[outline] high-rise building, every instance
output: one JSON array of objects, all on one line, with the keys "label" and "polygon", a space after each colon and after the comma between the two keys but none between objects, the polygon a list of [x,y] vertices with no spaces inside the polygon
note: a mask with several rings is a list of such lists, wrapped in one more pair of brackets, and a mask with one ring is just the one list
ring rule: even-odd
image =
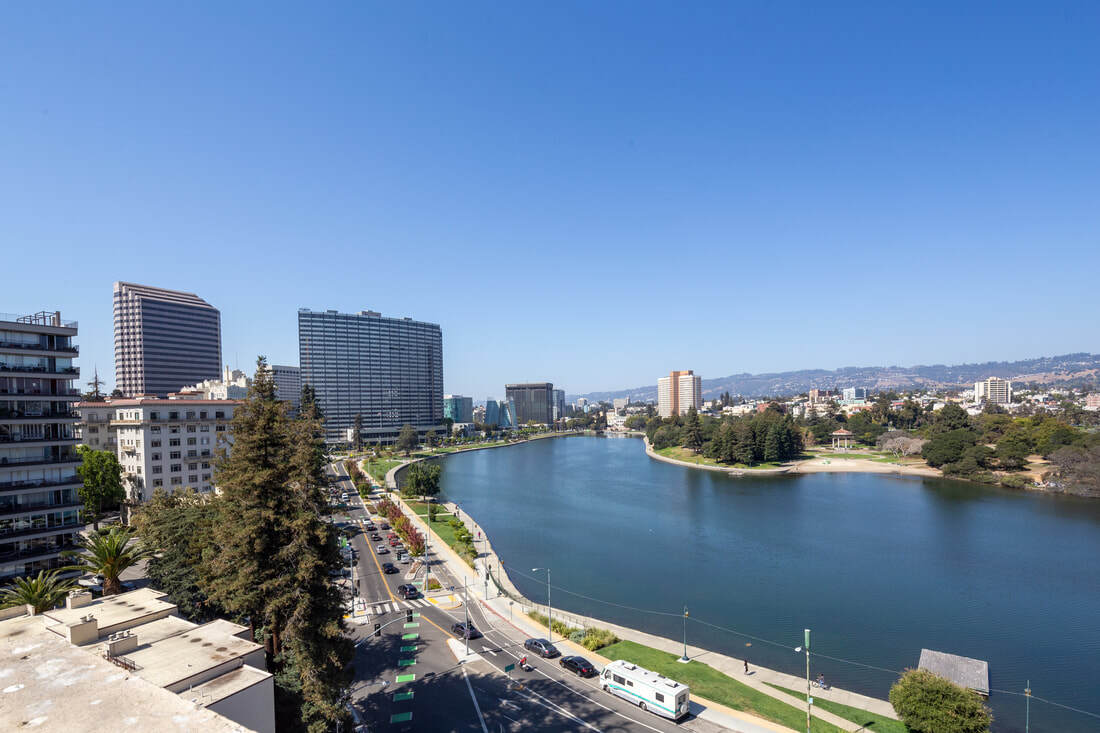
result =
[{"label": "high-rise building", "polygon": [[443,431],[443,370],[441,329],[439,325],[405,318],[387,318],[372,310],[347,315],[333,310],[323,312],[299,309],[298,316],[301,381],[313,387],[324,418],[327,441],[342,442],[359,414],[362,421],[361,435],[364,442],[389,442],[395,439],[403,425],[410,424],[422,434]]},{"label": "high-rise building", "polygon": [[499,409],[499,404],[494,398],[488,398],[486,401],[484,423],[487,425],[499,425],[500,416]]},{"label": "high-rise building", "polygon": [[530,422],[541,424],[551,424],[553,420],[553,383],[519,383],[506,385],[506,401],[514,403],[516,410],[515,417],[518,425],[524,425]]},{"label": "high-rise building", "polygon": [[443,414],[444,418],[449,418],[455,423],[468,423],[473,421],[473,401],[471,397],[466,397],[459,395],[445,395],[443,399]]},{"label": "high-rise building", "polygon": [[687,413],[689,409],[693,407],[698,411],[702,405],[701,377],[695,375],[691,369],[681,371],[672,371],[668,377],[661,377],[658,381],[658,412],[661,417],[668,417]]},{"label": "high-rise building", "polygon": [[273,376],[277,398],[289,403],[295,412],[300,406],[302,384],[300,367],[283,365],[270,365]]},{"label": "high-rise building", "polygon": [[848,400],[867,399],[867,392],[866,388],[858,387],[849,387],[842,390],[842,395],[844,400]]},{"label": "high-rise building", "polygon": [[995,377],[990,377],[983,381],[975,382],[975,401],[979,402],[984,401],[996,404],[1008,404],[1012,402],[1013,395],[1011,382]]},{"label": "high-rise building", "polygon": [[195,294],[117,281],[114,285],[114,332],[116,387],[126,396],[151,395],[163,396],[204,380],[217,380],[221,372],[220,312]]},{"label": "high-rise building", "polygon": [[80,463],[75,426],[79,418],[73,407],[80,394],[72,385],[80,372],[73,362],[79,351],[73,341],[79,324],[62,320],[59,312],[42,312],[25,316],[0,316],[0,582],[71,564],[59,556],[62,551],[72,549],[76,533],[82,530],[78,491],[82,484],[76,471]]},{"label": "high-rise building", "polygon": [[552,417],[554,421],[556,421],[565,417],[565,395],[564,390],[558,389],[553,389],[553,412]]}]

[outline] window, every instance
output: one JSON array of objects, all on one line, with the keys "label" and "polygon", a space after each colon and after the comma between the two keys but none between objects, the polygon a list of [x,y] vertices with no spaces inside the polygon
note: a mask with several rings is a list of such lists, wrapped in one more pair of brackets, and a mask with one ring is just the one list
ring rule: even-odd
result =
[{"label": "window", "polygon": [[171,485],[181,485],[182,483],[182,478],[180,477],[172,477],[170,480]]},{"label": "window", "polygon": [[209,469],[210,467],[210,463],[206,462],[203,462],[202,464],[202,468],[205,469]]},{"label": "window", "polygon": [[170,459],[173,460],[179,460],[181,457],[181,452],[179,451],[172,451],[170,454]]},{"label": "window", "polygon": [[226,429],[224,425],[217,425],[216,428],[216,432],[225,432],[225,428]]},{"label": "window", "polygon": [[89,426],[87,429],[88,433],[93,434],[95,434],[99,432],[99,428],[94,426]]},{"label": "window", "polygon": [[178,438],[172,438],[169,442],[170,447],[176,447],[180,446],[180,439]]},{"label": "window", "polygon": [[188,438],[187,440],[187,444],[188,446],[192,446],[196,445],[197,438]]},{"label": "window", "polygon": [[194,419],[196,415],[195,411],[186,411],[186,416],[188,420],[192,420]]},{"label": "window", "polygon": [[188,470],[193,470],[191,471],[197,470],[199,464],[195,463],[189,463],[188,466]]},{"label": "window", "polygon": [[203,481],[209,481],[211,478],[211,474],[207,473],[203,473],[202,476]]},{"label": "window", "polygon": [[626,680],[626,685],[629,687],[633,687],[633,682],[630,680]]},{"label": "window", "polygon": [[664,695],[661,693],[655,693],[655,698],[657,702],[664,702]]},{"label": "window", "polygon": [[150,414],[150,419],[153,420],[159,420],[160,418],[160,413],[157,411],[152,411]]},{"label": "window", "polygon": [[203,420],[207,419],[208,414],[207,411],[203,410],[204,411],[200,411],[199,416],[200,414],[200,419],[204,419]]},{"label": "window", "polygon": [[188,433],[192,433],[196,432],[196,426],[194,425],[188,425],[187,427],[187,431]]},{"label": "window", "polygon": [[196,474],[192,474],[188,476],[188,480],[190,484],[191,484],[197,483],[198,478]]},{"label": "window", "polygon": [[175,420],[179,418],[179,412],[177,411],[172,411],[170,412],[169,413],[169,419]]},{"label": "window", "polygon": [[154,461],[160,461],[161,459],[162,454],[160,453],[153,453],[150,458]]},{"label": "window", "polygon": [[163,487],[163,480],[161,479],[156,479],[152,482],[155,488]]},{"label": "window", "polygon": [[170,467],[170,471],[174,473],[179,473],[181,470],[181,464],[171,464]]},{"label": "window", "polygon": [[159,439],[152,439],[150,445],[151,443],[151,447],[161,447],[161,440]]},{"label": "window", "polygon": [[216,419],[224,419],[225,416],[224,411],[216,411],[215,414]]},{"label": "window", "polygon": [[208,437],[204,437],[200,439],[200,444],[203,445],[209,445],[210,443],[210,438]]},{"label": "window", "polygon": [[152,473],[155,474],[161,474],[162,472],[162,466],[157,465],[152,467]]},{"label": "window", "polygon": [[161,430],[160,426],[152,426],[150,429],[151,433],[155,433],[158,434],[162,431]]},{"label": "window", "polygon": [[613,679],[616,683],[621,685],[625,684],[625,679],[618,675],[613,675]]},{"label": "window", "polygon": [[197,457],[197,450],[189,450],[187,454],[189,458],[192,458]]},{"label": "window", "polygon": [[208,425],[201,425],[199,429],[200,432],[210,432],[210,426]]},{"label": "window", "polygon": [[172,434],[177,434],[181,431],[180,430],[178,426],[173,426],[169,428],[169,432]]}]

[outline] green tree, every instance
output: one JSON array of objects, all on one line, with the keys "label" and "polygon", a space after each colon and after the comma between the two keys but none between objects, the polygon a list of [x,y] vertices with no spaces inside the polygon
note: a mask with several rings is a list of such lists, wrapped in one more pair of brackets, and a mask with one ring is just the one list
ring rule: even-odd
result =
[{"label": "green tree", "polygon": [[976,434],[971,430],[964,428],[960,428],[936,434],[922,447],[921,456],[933,467],[938,467],[961,460],[968,449],[976,444]]},{"label": "green tree", "polygon": [[431,448],[435,448],[438,443],[438,439],[436,434],[433,430],[429,430],[425,436],[425,443]]},{"label": "green tree", "polygon": [[780,428],[778,424],[773,423],[767,430],[764,445],[763,461],[768,462],[778,462],[782,460],[782,438],[780,434]]},{"label": "green tree", "polygon": [[947,680],[924,670],[907,670],[892,687],[889,693],[889,700],[903,723],[914,733],[987,733],[992,723],[992,714],[976,693],[958,686]]},{"label": "green tree", "polygon": [[694,451],[698,451],[702,448],[703,438],[702,427],[700,417],[694,406],[691,406],[688,410],[681,436],[684,442],[684,446]]},{"label": "green tree", "polygon": [[416,431],[411,424],[406,423],[401,429],[397,441],[396,448],[404,452],[406,457],[414,450],[418,447],[418,439]]},{"label": "green tree", "polygon": [[135,539],[135,532],[119,527],[114,527],[109,532],[103,533],[95,532],[81,536],[77,541],[80,551],[73,551],[75,560],[72,567],[103,576],[103,590],[105,596],[122,592],[120,576],[122,572],[153,555],[153,550]]},{"label": "green tree", "polygon": [[963,408],[956,404],[950,402],[934,414],[932,425],[932,433],[943,433],[955,430],[969,428],[970,424],[969,416]]},{"label": "green tree", "polygon": [[440,490],[441,467],[437,464],[418,461],[409,466],[405,471],[403,487],[401,492],[403,496],[410,497],[417,496],[423,498],[437,495]]},{"label": "green tree", "polygon": [[98,531],[100,518],[105,507],[117,505],[125,496],[121,478],[121,467],[114,452],[95,450],[81,444],[76,448],[81,458],[81,463],[77,470],[83,484],[77,491],[83,504],[87,520],[93,522],[93,528]]},{"label": "green tree", "polygon": [[35,615],[54,608],[64,601],[69,591],[77,587],[73,579],[60,577],[64,569],[38,571],[38,576],[17,577],[6,587],[0,591],[0,608],[7,608],[20,605],[31,605]]},{"label": "green tree", "polygon": [[1024,468],[1027,464],[1032,448],[1031,442],[1022,430],[1013,430],[1004,434],[996,444],[996,458],[1000,467],[1009,470],[1016,470]]}]

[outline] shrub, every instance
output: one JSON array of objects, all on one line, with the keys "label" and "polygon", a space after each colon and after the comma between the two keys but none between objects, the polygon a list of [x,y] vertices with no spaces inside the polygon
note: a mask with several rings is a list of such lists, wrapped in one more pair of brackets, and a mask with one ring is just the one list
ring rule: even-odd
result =
[{"label": "shrub", "polygon": [[569,640],[575,643],[582,643],[587,634],[581,630],[577,630],[572,632],[569,636]]},{"label": "shrub", "polygon": [[587,630],[581,645],[592,652],[620,641],[618,637],[609,630],[594,627]]},{"label": "shrub", "polygon": [[930,672],[918,669],[906,671],[892,687],[889,694],[889,700],[903,723],[914,733],[988,733],[992,720],[992,713],[983,703],[978,695]]},{"label": "shrub", "polygon": [[1006,475],[1000,477],[1000,484],[1008,488],[1017,489],[1025,489],[1030,485],[1030,481],[1023,476],[1017,475]]}]

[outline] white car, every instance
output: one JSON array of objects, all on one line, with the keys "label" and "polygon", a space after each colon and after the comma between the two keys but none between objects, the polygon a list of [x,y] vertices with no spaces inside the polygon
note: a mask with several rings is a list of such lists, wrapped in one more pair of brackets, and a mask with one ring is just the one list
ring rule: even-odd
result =
[{"label": "white car", "polygon": [[341,495],[341,501],[342,501],[346,503],[348,501],[349,497],[348,493],[344,491]]}]

